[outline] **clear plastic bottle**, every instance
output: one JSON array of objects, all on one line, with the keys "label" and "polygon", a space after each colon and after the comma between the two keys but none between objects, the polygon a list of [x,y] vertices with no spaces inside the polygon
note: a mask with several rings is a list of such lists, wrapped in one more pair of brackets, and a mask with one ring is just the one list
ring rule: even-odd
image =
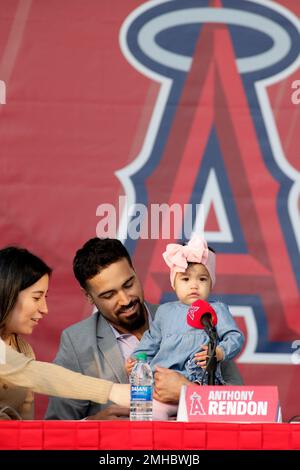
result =
[{"label": "clear plastic bottle", "polygon": [[147,362],[147,354],[142,352],[136,355],[137,362],[135,364],[132,370],[130,377],[131,390],[130,391],[130,420],[137,421],[145,420],[146,421],[152,421],[153,386],[153,375],[150,366]]}]

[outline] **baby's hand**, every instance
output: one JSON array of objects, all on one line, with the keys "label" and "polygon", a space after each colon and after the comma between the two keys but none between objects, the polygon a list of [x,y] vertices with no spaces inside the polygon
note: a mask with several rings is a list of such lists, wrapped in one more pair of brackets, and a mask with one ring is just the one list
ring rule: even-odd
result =
[{"label": "baby's hand", "polygon": [[[195,359],[196,365],[201,367],[205,369],[206,367],[208,355],[208,346],[206,345],[202,345],[201,347],[202,351],[195,353],[194,357]],[[222,361],[224,358],[224,353],[222,349],[218,346],[216,348],[216,357],[217,361]]]},{"label": "baby's hand", "polygon": [[199,352],[195,353],[194,357],[195,359],[196,365],[204,369],[206,368],[206,364],[208,356],[207,351],[208,353],[208,346],[206,345],[202,345],[201,348],[202,350]]},{"label": "baby's hand", "polygon": [[135,366],[136,360],[130,357],[126,360],[125,364],[125,368],[128,375],[128,376],[131,374],[134,364]]}]

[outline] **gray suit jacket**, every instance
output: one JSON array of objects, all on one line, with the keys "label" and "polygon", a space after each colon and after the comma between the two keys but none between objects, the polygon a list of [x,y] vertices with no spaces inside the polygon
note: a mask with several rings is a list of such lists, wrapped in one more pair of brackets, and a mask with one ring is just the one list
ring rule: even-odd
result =
[{"label": "gray suit jacket", "polygon": [[[71,326],[63,331],[61,338],[60,348],[54,361],[57,364],[82,374],[109,380],[116,383],[128,383],[128,377],[124,367],[124,360],[112,330],[109,324],[99,312],[97,312],[86,319]],[[77,420],[85,418],[86,416],[93,415],[102,410],[111,403],[103,405],[88,401],[67,399],[53,397],[49,399],[49,403],[45,418],[51,420]],[[227,383],[234,385],[240,385],[243,383],[237,367],[233,361],[229,361],[221,364],[223,377]],[[154,317],[157,306],[153,305],[147,304],[150,314]]]}]

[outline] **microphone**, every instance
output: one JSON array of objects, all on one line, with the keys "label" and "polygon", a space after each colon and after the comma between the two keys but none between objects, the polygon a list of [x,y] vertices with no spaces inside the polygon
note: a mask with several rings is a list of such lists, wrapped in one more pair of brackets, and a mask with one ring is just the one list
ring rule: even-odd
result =
[{"label": "microphone", "polygon": [[217,332],[215,327],[218,321],[216,312],[208,302],[199,299],[191,304],[188,310],[187,317],[187,321],[188,325],[194,328],[200,329],[204,329],[208,336],[209,336],[208,351],[207,350],[208,355],[206,362],[205,375],[204,373],[202,377],[201,384],[202,386],[207,372],[208,385],[215,385],[215,373],[217,365],[217,361],[215,355],[217,343]]},{"label": "microphone", "polygon": [[200,329],[204,329],[210,337],[212,333],[215,337],[216,330],[215,327],[218,321],[216,312],[208,302],[199,299],[191,304],[188,310],[187,317],[187,321],[188,325],[194,328]]}]

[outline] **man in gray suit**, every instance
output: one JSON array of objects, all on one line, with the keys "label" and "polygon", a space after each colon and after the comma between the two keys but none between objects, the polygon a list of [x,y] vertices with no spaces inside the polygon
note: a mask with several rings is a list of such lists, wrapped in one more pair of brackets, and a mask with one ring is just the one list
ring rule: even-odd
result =
[{"label": "man in gray suit", "polygon": [[[54,362],[69,369],[95,377],[99,377],[119,383],[128,383],[128,378],[124,366],[125,360],[130,356],[155,315],[156,307],[145,302],[143,290],[132,264],[130,256],[123,244],[118,240],[93,238],[85,243],[83,247],[77,251],[73,264],[74,274],[85,294],[91,303],[97,307],[98,311],[88,318],[75,324],[63,331],[59,350]],[[76,420],[81,419],[116,419],[129,414],[129,410],[113,405],[100,405],[92,402],[58,398],[50,398],[46,415],[46,419]],[[155,375],[155,386],[154,397],[159,400],[173,403],[178,401],[181,384],[189,382],[182,375],[174,371],[159,368]],[[232,361],[222,363],[222,370],[225,380],[231,384],[243,384],[236,366]]]}]

